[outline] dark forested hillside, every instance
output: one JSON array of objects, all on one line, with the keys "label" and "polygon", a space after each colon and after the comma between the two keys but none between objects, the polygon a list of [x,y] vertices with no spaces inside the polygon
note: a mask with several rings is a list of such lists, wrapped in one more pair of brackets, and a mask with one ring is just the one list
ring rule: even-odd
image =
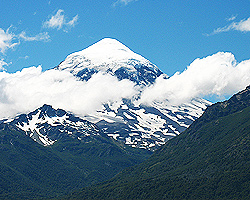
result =
[{"label": "dark forested hillside", "polygon": [[141,162],[149,156],[149,151],[142,151],[116,143],[108,138],[97,139],[87,143],[81,142],[80,140],[69,137],[55,143],[54,145],[45,147],[37,143],[23,132],[8,124],[0,124],[0,199],[31,199],[50,198],[69,193],[70,191],[111,178],[124,168]]},{"label": "dark forested hillside", "polygon": [[172,139],[157,151],[146,161],[136,166],[128,168],[109,181],[90,187],[85,188],[64,198],[67,199],[167,199],[250,199],[250,86],[243,91],[235,95],[227,101],[210,106],[201,117],[197,120],[185,131],[180,135]]}]

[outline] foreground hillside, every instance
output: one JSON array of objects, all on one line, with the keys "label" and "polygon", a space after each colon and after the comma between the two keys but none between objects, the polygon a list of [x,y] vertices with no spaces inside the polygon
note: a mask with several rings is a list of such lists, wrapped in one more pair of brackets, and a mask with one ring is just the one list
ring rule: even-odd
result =
[{"label": "foreground hillside", "polygon": [[19,116],[11,122],[0,124],[0,199],[31,199],[50,198],[69,193],[69,192],[91,184],[97,183],[111,178],[124,168],[141,162],[147,158],[150,152],[126,146],[111,140],[100,131],[92,124],[74,116],[60,109],[56,110],[45,104],[44,106],[27,115],[23,114]]},{"label": "foreground hillside", "polygon": [[90,187],[84,188],[82,191],[74,193],[64,199],[250,199],[250,87],[247,87],[245,90],[235,95],[227,101],[210,106],[201,117],[197,120],[185,131],[180,135],[172,139],[152,155],[148,160],[137,166],[131,167],[125,170],[109,181]]}]

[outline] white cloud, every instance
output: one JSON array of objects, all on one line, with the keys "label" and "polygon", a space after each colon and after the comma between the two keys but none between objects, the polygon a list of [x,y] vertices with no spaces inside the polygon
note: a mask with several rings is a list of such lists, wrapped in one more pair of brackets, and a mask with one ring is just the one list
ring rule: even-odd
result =
[{"label": "white cloud", "polygon": [[67,30],[67,28],[73,27],[75,26],[79,18],[77,14],[72,20],[71,20],[67,22],[64,14],[64,10],[60,9],[59,9],[55,15],[51,16],[51,18],[44,22],[43,25],[44,28],[51,28],[60,30],[61,29],[64,27],[64,30]]},{"label": "white cloud", "polygon": [[229,18],[225,20],[229,21],[234,21],[236,19],[237,15],[233,15]]},{"label": "white cloud", "polygon": [[0,71],[2,71],[7,70],[3,67],[5,66],[9,66],[8,65],[4,60],[5,59],[1,59],[0,62]]},{"label": "white cloud", "polygon": [[21,56],[17,59],[22,59],[26,60],[29,59],[29,56],[25,55],[27,56]]},{"label": "white cloud", "polygon": [[12,32],[10,32],[10,30],[11,27],[4,31],[1,27],[0,30],[0,52],[4,54],[7,51],[5,50],[11,49],[21,43],[21,40],[26,41],[49,41],[50,39],[50,37],[48,33],[46,32],[40,33],[34,36],[27,36],[26,32],[22,31],[20,34],[16,34]]},{"label": "white cloud", "polygon": [[142,93],[141,102],[144,103],[149,103],[155,100],[162,100],[166,99],[172,104],[176,104],[176,105],[187,102],[193,98],[214,95],[218,97],[222,97],[226,95],[231,95],[236,92],[243,89],[250,84],[250,60],[246,60],[242,62],[237,63],[233,54],[220,52],[219,53],[200,59],[199,58],[193,61],[190,65],[185,71],[181,73],[177,73],[168,79],[163,79],[163,77],[157,78],[156,83],[152,86],[148,88]]},{"label": "white cloud", "polygon": [[101,107],[102,103],[109,101],[118,101],[122,98],[132,97],[135,93],[134,84],[127,80],[118,81],[117,78],[110,75],[104,75],[100,73],[96,74],[87,82],[79,81],[69,72],[56,70],[50,70],[43,72],[41,67],[31,67],[22,70],[22,71],[11,74],[6,72],[0,72],[0,118],[5,118],[9,116],[14,116],[18,113],[25,113],[33,110],[41,106],[46,103],[56,108],[61,108],[75,113],[79,115],[90,113]]},{"label": "white cloud", "polygon": [[227,32],[233,30],[241,31],[242,32],[246,32],[250,31],[250,16],[248,19],[242,20],[239,22],[232,22],[230,25],[218,28],[214,30],[212,34],[217,34],[223,32]]},{"label": "white cloud", "polygon": [[49,36],[48,32],[46,32],[40,33],[35,36],[27,36],[26,32],[22,31],[24,32],[22,32],[17,36],[20,38],[24,40],[25,41],[48,41],[50,40],[50,36]]},{"label": "white cloud", "polygon": [[61,29],[63,25],[65,22],[64,16],[63,12],[64,12],[63,10],[59,9],[56,14],[57,15],[52,16],[49,20],[44,23],[44,27],[50,28],[54,28]]},{"label": "white cloud", "polygon": [[5,53],[6,50],[12,48],[20,43],[16,42],[15,38],[15,34],[11,33],[9,29],[9,27],[5,32],[1,27],[0,30],[0,49],[1,53]]},{"label": "white cloud", "polygon": [[[19,113],[26,113],[35,109],[46,103],[56,108],[61,108],[81,116],[86,114],[90,114],[96,110],[101,108],[102,104],[109,101],[114,102],[119,101],[123,98],[141,97],[138,103],[150,103],[156,100],[168,100],[171,105],[177,105],[188,102],[193,98],[214,95],[221,98],[225,95],[231,95],[243,89],[250,84],[250,60],[246,60],[239,63],[238,64],[233,54],[220,52],[213,55],[200,59],[194,60],[186,70],[181,73],[177,73],[166,80],[161,76],[157,78],[155,84],[149,87],[144,87],[140,97],[140,93],[131,81],[127,80],[118,81],[116,77],[99,73],[94,75],[86,82],[80,81],[70,73],[66,71],[50,70],[43,72],[41,67],[31,67],[15,73],[0,72],[0,119],[15,115]],[[7,64],[2,59],[2,66]]]},{"label": "white cloud", "polygon": [[125,6],[132,2],[136,1],[138,0],[118,0],[112,4],[114,5],[112,6],[124,5]]},{"label": "white cloud", "polygon": [[74,27],[76,24],[79,18],[79,17],[77,14],[72,20],[67,23],[68,25]]}]

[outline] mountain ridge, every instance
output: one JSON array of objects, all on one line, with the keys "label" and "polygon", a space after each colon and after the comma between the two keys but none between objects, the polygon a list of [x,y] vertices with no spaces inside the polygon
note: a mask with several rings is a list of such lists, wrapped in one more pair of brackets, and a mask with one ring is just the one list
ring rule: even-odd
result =
[{"label": "mountain ridge", "polygon": [[[249,188],[250,190],[250,164],[250,107],[249,103],[250,97],[250,89],[248,86],[246,89],[236,94],[227,101],[215,104],[207,108],[203,115],[192,124],[188,129],[178,136],[173,138],[160,148],[147,160],[139,165],[128,168],[124,170],[111,180],[91,187],[83,188],[81,191],[73,193],[62,199],[157,199],[246,199],[250,198]],[[231,110],[228,112],[227,108],[230,104]],[[219,106],[221,110],[214,109]],[[208,116],[208,120],[204,119]]]},{"label": "mountain ridge", "polygon": [[79,140],[87,140],[88,137],[98,136],[101,134],[101,130],[97,126],[92,123],[75,116],[61,109],[53,109],[52,106],[44,104],[42,107],[38,108],[34,111],[27,114],[22,114],[16,117],[15,119],[8,123],[26,132],[26,135],[28,135],[35,141],[45,146],[52,145],[63,136],[69,136],[75,138]]}]

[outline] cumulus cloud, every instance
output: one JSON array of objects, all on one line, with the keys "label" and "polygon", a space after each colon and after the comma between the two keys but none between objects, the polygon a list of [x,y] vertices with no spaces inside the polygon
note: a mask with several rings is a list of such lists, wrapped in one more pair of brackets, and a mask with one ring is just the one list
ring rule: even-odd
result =
[{"label": "cumulus cloud", "polygon": [[64,10],[60,9],[59,9],[56,14],[50,17],[50,19],[49,19],[43,23],[43,27],[46,28],[51,28],[60,30],[60,29],[64,28],[64,32],[65,30],[66,32],[67,28],[74,27],[76,24],[78,20],[78,15],[77,15],[71,20],[67,22],[66,18],[64,14]]},{"label": "cumulus cloud", "polygon": [[113,3],[113,6],[123,5],[126,6],[130,3],[138,0],[117,0],[117,1]]},{"label": "cumulus cloud", "polygon": [[9,27],[5,32],[1,27],[0,29],[0,49],[1,53],[5,53],[6,50],[12,48],[17,45],[20,44],[15,40],[16,38],[15,34],[11,33]]},{"label": "cumulus cloud", "polygon": [[212,95],[219,97],[226,95],[231,95],[236,92],[243,89],[250,84],[250,60],[246,60],[238,63],[232,53],[226,53],[220,52],[210,56],[200,59],[199,58],[195,60],[188,66],[186,70],[181,73],[178,72],[168,79],[165,79],[162,77],[157,78],[154,85],[144,90],[141,97],[141,103],[149,103],[156,100],[162,100],[166,99],[172,104],[176,104],[176,105],[190,101],[192,98],[201,97]]},{"label": "cumulus cloud", "polygon": [[104,75],[100,73],[96,74],[87,82],[79,81],[70,73],[65,71],[53,70],[42,72],[42,68],[40,67],[34,67],[26,68],[21,71],[12,74],[5,72],[0,72],[0,118],[6,118],[10,116],[12,117],[19,113],[26,113],[39,107],[46,103],[56,108],[61,108],[75,113],[81,115],[89,114],[97,109],[101,108],[102,104],[108,101],[118,101],[122,98],[130,98],[137,92],[134,88],[134,84],[128,80],[117,81],[119,80],[117,78],[110,75]]},{"label": "cumulus cloud", "polygon": [[[198,58],[191,63],[182,73],[178,72],[166,80],[163,76],[157,78],[155,84],[148,87],[137,88],[132,81],[126,80],[119,81],[116,77],[106,74],[99,73],[95,74],[87,82],[79,80],[70,73],[66,71],[61,71],[53,69],[42,72],[42,67],[32,67],[24,69],[15,73],[0,72],[0,119],[14,116],[19,113],[27,113],[45,104],[49,104],[56,108],[61,108],[74,113],[80,116],[91,114],[102,107],[102,104],[109,102],[115,102],[119,101],[123,98],[131,98],[136,99],[137,103],[149,104],[154,101],[168,101],[170,105],[178,105],[189,102],[192,98],[214,95],[221,98],[225,95],[231,95],[243,89],[250,84],[250,60],[246,60],[238,63],[232,53],[226,53],[220,52],[204,58]],[[0,66],[6,65],[5,61],[1,59]]]},{"label": "cumulus cloud", "polygon": [[[249,32],[250,30],[250,17],[247,19],[242,20],[239,22],[233,22],[229,25],[215,29],[212,34],[217,34],[223,32],[227,32],[233,30],[235,30],[243,32]],[[234,17],[233,17],[229,20],[233,20],[236,18]]]}]

